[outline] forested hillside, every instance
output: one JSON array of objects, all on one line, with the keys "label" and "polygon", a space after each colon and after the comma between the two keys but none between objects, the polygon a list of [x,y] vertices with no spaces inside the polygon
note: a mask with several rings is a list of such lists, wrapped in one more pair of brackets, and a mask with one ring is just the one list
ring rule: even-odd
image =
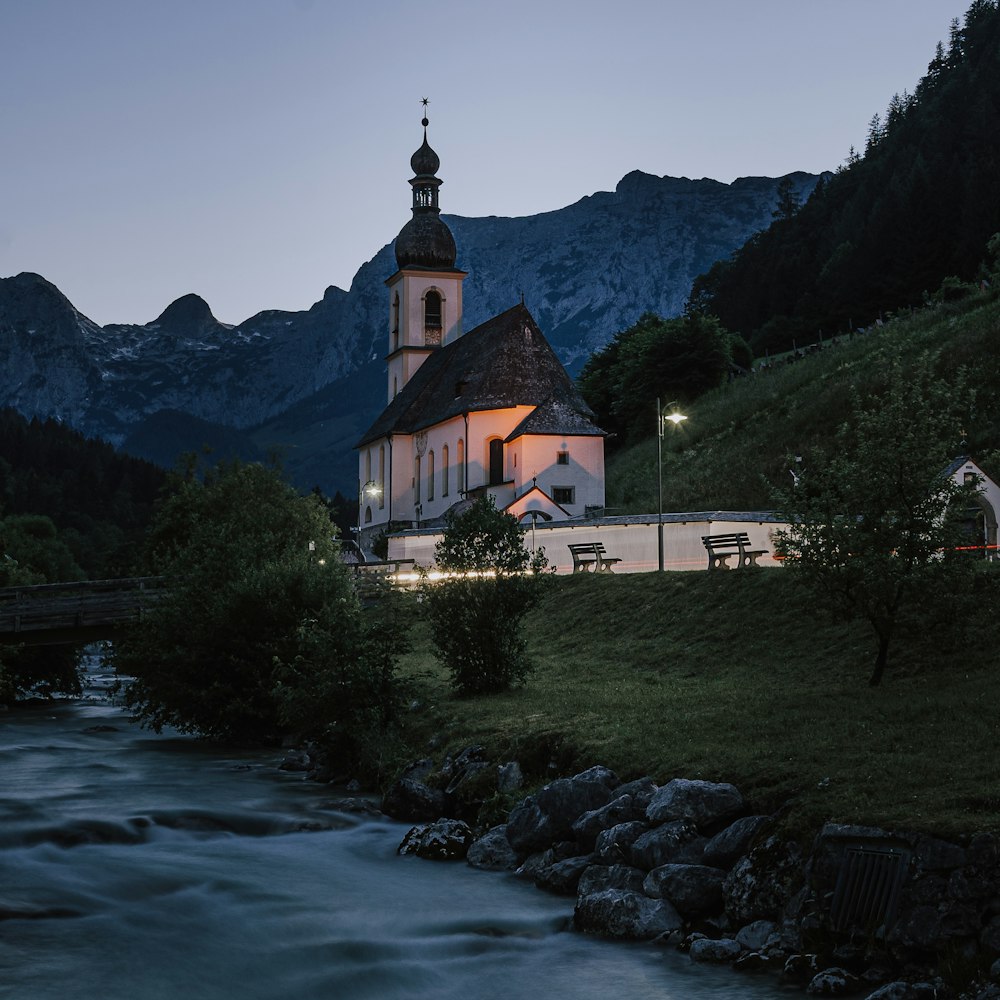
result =
[{"label": "forested hillside", "polygon": [[873,115],[864,152],[850,151],[845,165],[828,181],[819,183],[801,209],[792,202],[769,229],[752,237],[742,249],[694,281],[692,307],[717,316],[729,330],[747,337],[757,354],[809,344],[925,301],[951,276],[978,284],[989,238],[1000,229],[1000,11],[996,0],[973,0],[963,23],[953,22],[947,45],[941,43],[913,93],[894,94],[885,113]]},{"label": "forested hillside", "polygon": [[[42,544],[47,540],[42,535],[53,531],[44,521],[49,519],[80,570],[96,579],[130,572],[136,547],[140,544],[156,498],[166,478],[166,472],[152,464],[117,453],[108,443],[89,439],[54,420],[27,420],[12,409],[0,409],[0,520],[0,555],[24,562],[25,552],[19,551],[26,533]],[[49,578],[43,566],[34,569]],[[39,551],[50,546],[40,544]]]}]

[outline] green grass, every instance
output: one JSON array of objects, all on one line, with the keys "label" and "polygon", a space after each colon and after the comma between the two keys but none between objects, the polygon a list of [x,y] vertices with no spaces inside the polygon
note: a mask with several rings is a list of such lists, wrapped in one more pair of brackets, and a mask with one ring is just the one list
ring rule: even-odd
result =
[{"label": "green grass", "polygon": [[922,830],[945,836],[1000,826],[1000,785],[996,776],[999,684],[991,651],[1000,579],[984,578],[975,616],[961,634],[952,626],[946,633],[915,622],[900,638],[881,688],[866,685],[875,648],[863,625],[832,624],[804,599],[790,575],[778,569],[744,572],[561,577],[526,624],[536,669],[523,689],[475,700],[454,698],[432,654],[425,624],[417,618],[414,647],[402,665],[421,707],[409,713],[409,737],[418,754],[433,734],[444,738],[446,750],[482,742],[497,757],[517,757],[536,783],[551,776],[550,761],[560,773],[604,762],[625,779],[649,773],[662,782],[676,776],[735,782],[763,813],[782,809],[788,831],[808,838],[825,819]]}]

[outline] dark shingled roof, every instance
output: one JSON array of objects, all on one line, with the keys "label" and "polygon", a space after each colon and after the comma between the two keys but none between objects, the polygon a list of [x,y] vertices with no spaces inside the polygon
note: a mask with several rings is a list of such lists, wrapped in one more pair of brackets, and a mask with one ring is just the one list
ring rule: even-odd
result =
[{"label": "dark shingled roof", "polygon": [[413,433],[450,418],[468,412],[532,405],[537,407],[508,439],[525,434],[604,435],[593,421],[593,415],[527,309],[521,303],[491,319],[431,354],[358,442],[356,448],[393,433]]}]

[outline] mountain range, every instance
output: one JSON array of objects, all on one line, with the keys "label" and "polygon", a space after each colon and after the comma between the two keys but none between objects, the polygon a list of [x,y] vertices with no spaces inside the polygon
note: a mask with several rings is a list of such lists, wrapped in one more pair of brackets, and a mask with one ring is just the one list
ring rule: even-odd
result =
[{"label": "mountain range", "polygon": [[[0,279],[0,403],[29,416],[54,417],[89,435],[103,438],[132,453],[169,466],[179,453],[208,447],[216,454],[256,458],[275,452],[299,487],[352,492],[356,473],[352,444],[385,405],[384,361],[387,317],[384,280],[396,270],[391,242],[359,269],[348,292],[332,285],[310,309],[297,312],[266,310],[235,326],[220,323],[202,298],[190,293],[173,302],[151,323],[100,326],[79,312],[53,284],[33,272]],[[457,241],[460,266],[469,273],[464,290],[466,331],[523,298],[569,371],[576,372],[589,355],[648,310],[669,317],[682,311],[694,278],[739,249],[750,236],[771,224],[782,178],[741,177],[732,183],[654,176],[635,171],[621,179],[614,192],[598,192],[560,210],[519,218],[444,216]],[[794,193],[804,202],[820,178],[799,171],[786,176]]]}]

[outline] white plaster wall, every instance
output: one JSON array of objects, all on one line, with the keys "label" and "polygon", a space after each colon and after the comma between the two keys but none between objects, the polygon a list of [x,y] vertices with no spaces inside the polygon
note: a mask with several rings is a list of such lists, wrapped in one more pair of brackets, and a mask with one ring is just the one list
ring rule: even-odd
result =
[{"label": "white plaster wall", "polygon": [[[537,485],[552,498],[555,487],[570,487],[575,489],[575,503],[563,505],[571,515],[582,515],[588,507],[603,507],[605,503],[603,438],[596,436],[527,435],[517,440],[522,443],[522,453],[519,457],[519,471],[523,472],[523,478],[515,478],[518,495],[532,488],[532,478],[537,476]],[[557,456],[560,451],[569,452],[569,465],[557,465]]]}]

